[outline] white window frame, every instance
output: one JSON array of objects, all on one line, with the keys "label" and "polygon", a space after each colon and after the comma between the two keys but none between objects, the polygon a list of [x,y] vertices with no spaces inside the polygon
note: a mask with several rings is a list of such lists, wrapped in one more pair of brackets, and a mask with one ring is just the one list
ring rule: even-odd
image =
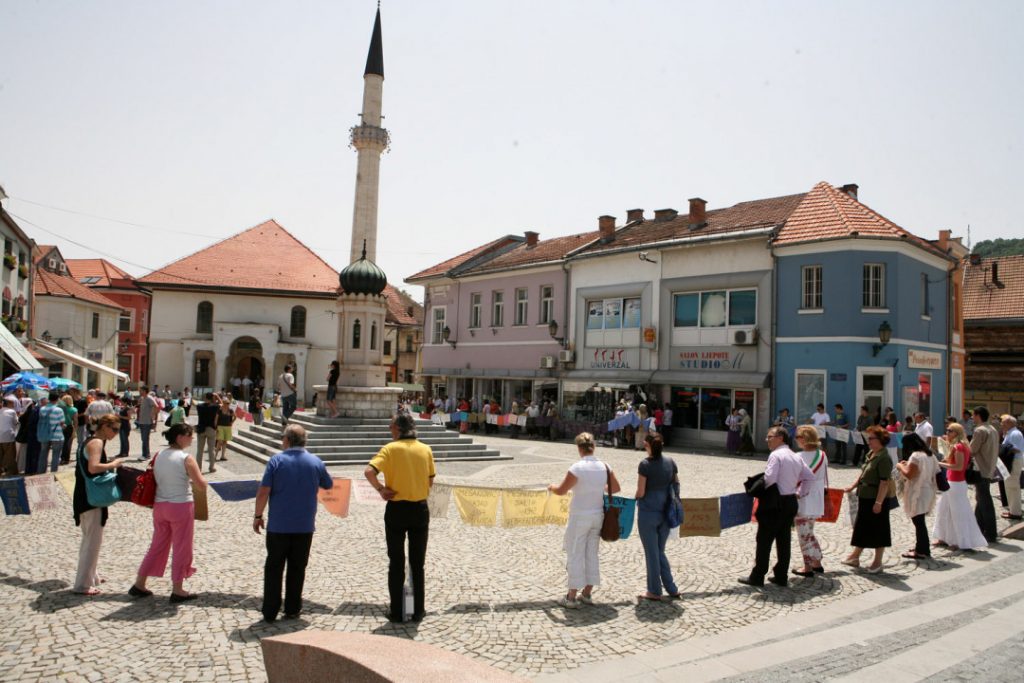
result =
[{"label": "white window frame", "polygon": [[446,325],[446,306],[435,306],[432,310],[432,337],[431,335],[432,344],[439,345],[443,343],[443,330]]},{"label": "white window frame", "polygon": [[[130,308],[128,309],[122,309],[118,319],[118,332],[126,332],[130,333],[134,331],[134,318],[135,310]],[[128,322],[128,329],[122,329],[121,321],[125,318],[125,314],[127,314]]]},{"label": "white window frame", "polygon": [[503,290],[494,290],[492,293],[492,304],[491,327],[504,327],[504,309]]},{"label": "white window frame", "polygon": [[469,328],[480,328],[482,321],[482,294],[479,292],[470,293],[470,309]]},{"label": "white window frame", "polygon": [[[553,319],[554,305],[553,291],[554,291],[553,285],[541,285],[539,291],[539,298],[540,304],[538,324],[543,325],[547,325]],[[544,294],[547,289],[547,295]]]},{"label": "white window frame", "polygon": [[877,312],[888,312],[886,301],[886,268],[884,263],[864,263],[862,269],[862,311]]},{"label": "white window frame", "polygon": [[824,369],[794,369],[793,403],[791,409],[791,414],[797,424],[802,424],[810,415],[801,417],[799,414],[799,375],[822,375],[823,394],[819,402],[827,406],[829,405],[827,397],[828,391],[828,371]]},{"label": "white window frame", "polygon": [[524,326],[528,324],[528,288],[515,288],[515,309],[514,326]]},{"label": "white window frame", "polygon": [[[823,268],[821,264],[814,264],[812,265],[806,265],[801,267],[801,286],[800,311],[818,313],[823,312]],[[817,271],[817,278],[809,282],[808,278],[808,274],[814,271]],[[808,287],[809,283],[813,289],[816,283],[816,292]]]}]

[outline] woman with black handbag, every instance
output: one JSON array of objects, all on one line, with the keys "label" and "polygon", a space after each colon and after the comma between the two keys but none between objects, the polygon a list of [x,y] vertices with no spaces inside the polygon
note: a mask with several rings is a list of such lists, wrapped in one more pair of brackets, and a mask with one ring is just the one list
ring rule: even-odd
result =
[{"label": "woman with black handbag", "polygon": [[645,556],[646,576],[646,592],[639,595],[638,599],[658,601],[662,599],[662,587],[670,599],[680,599],[680,593],[672,575],[670,564],[664,551],[672,526],[669,520],[670,506],[678,505],[678,468],[673,459],[663,455],[662,437],[658,434],[648,434],[645,439],[646,458],[640,462],[638,469],[638,483],[635,497],[637,501],[638,529]]},{"label": "woman with black handbag", "polygon": [[599,584],[599,553],[600,534],[605,515],[604,498],[605,490],[610,495],[616,494],[621,488],[611,468],[594,457],[595,441],[593,435],[586,431],[576,436],[575,441],[580,459],[571,466],[560,485],[548,485],[548,490],[556,495],[563,496],[574,489],[569,509],[568,521],[564,538],[564,546],[567,556],[568,592],[557,604],[568,609],[580,608],[580,603],[592,604],[592,589]]}]

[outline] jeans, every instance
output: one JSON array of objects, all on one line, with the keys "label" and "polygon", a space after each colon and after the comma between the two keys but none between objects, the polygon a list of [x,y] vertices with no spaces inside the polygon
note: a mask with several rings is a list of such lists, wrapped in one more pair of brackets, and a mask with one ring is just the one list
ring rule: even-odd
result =
[{"label": "jeans", "polygon": [[46,472],[47,455],[48,451],[52,451],[49,459],[51,472],[57,472],[64,444],[63,439],[59,440],[53,440],[45,442],[40,442],[40,453],[38,463],[36,470],[39,474]]},{"label": "jeans", "polygon": [[777,561],[773,569],[774,578],[781,583],[787,583],[791,553],[791,528],[798,509],[797,499],[795,495],[779,497],[779,509],[776,511],[756,512],[758,527],[756,534],[756,555],[755,566],[749,577],[753,584],[762,584],[769,568],[772,543],[776,545]]},{"label": "jeans", "polygon": [[262,612],[266,620],[273,621],[282,607],[282,581],[287,566],[287,575],[285,582],[284,611],[286,615],[297,615],[301,610],[302,593],[313,533],[280,533],[266,532],[267,556],[264,569],[264,592]]},{"label": "jeans", "polygon": [[286,424],[291,415],[296,411],[297,405],[297,394],[294,393],[288,396],[282,396],[281,399],[284,421]]},{"label": "jeans", "polygon": [[144,460],[149,459],[150,455],[150,449],[149,440],[150,434],[153,429],[153,424],[148,424],[138,423],[138,427],[141,435],[142,443],[142,451],[141,458]]},{"label": "jeans", "polygon": [[911,518],[914,525],[916,534],[915,553],[920,556],[930,556],[930,545],[928,531],[924,513]]},{"label": "jeans", "polygon": [[387,550],[389,560],[388,585],[390,600],[390,615],[394,618],[399,618],[403,613],[403,588],[405,580],[406,557],[405,552],[405,540],[408,535],[409,547],[408,552],[414,598],[414,615],[422,616],[425,611],[424,567],[429,528],[429,510],[426,501],[389,501],[386,505],[384,518]]},{"label": "jeans", "polygon": [[997,538],[995,511],[990,488],[990,480],[982,478],[979,482],[974,485],[976,497],[975,516],[983,536],[990,542],[995,542]]},{"label": "jeans", "polygon": [[130,427],[126,428],[121,428],[119,431],[119,455],[126,456],[129,454],[129,447]]},{"label": "jeans", "polygon": [[201,430],[196,429],[195,438],[197,444],[195,457],[200,470],[202,469],[204,444],[208,453],[209,465],[212,470],[215,467],[216,429],[212,427],[208,427]]},{"label": "jeans", "polygon": [[670,565],[665,552],[666,543],[671,531],[665,519],[663,508],[659,510],[650,510],[644,504],[646,497],[638,505],[638,530],[645,557],[647,592],[656,595],[662,595],[662,586],[670,596],[678,593],[678,589],[672,575]]}]

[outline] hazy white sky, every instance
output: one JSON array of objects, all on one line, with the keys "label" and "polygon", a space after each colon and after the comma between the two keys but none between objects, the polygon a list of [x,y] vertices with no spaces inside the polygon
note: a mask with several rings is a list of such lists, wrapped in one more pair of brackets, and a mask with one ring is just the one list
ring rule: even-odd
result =
[{"label": "hazy white sky", "polygon": [[[395,284],[416,271],[503,234],[537,230],[543,238],[596,229],[598,214],[624,216],[629,207],[686,209],[688,197],[703,196],[711,209],[740,201],[807,191],[818,181],[859,184],[861,201],[924,238],[945,227],[978,240],[1022,235],[1015,220],[1024,148],[1024,2],[782,2],[385,0],[382,7],[385,70],[384,111],[393,149],[382,158],[378,262]],[[4,205],[39,243],[58,243],[66,257],[105,256],[137,276],[273,217],[338,269],[348,258],[356,162],[347,137],[361,107],[362,77],[376,3],[371,0],[200,1],[0,0],[0,181],[11,198]]]}]

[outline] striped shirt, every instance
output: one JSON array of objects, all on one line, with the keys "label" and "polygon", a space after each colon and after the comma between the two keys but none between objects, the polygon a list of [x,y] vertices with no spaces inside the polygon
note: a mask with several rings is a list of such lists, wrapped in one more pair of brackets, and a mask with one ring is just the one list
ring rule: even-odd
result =
[{"label": "striped shirt", "polygon": [[48,404],[40,408],[37,429],[37,438],[39,442],[62,441],[64,438],[63,433],[63,429],[65,422],[65,418],[63,410],[55,404]]}]

